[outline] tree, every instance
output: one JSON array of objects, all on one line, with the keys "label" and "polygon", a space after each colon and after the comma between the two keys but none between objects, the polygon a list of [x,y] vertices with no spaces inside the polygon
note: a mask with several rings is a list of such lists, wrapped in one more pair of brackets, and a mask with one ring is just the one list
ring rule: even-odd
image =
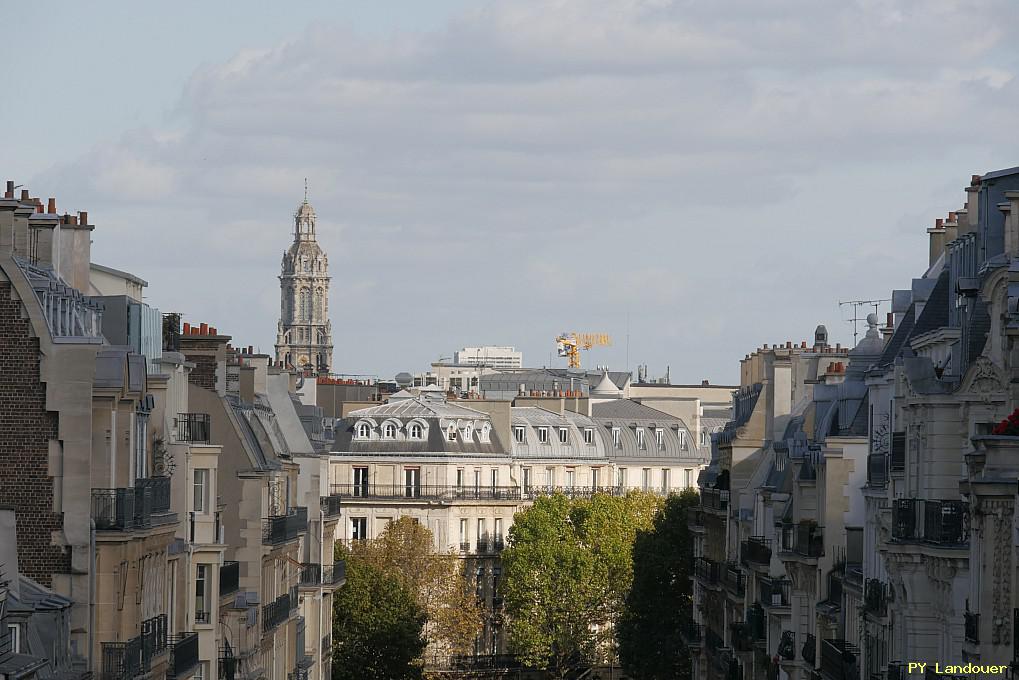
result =
[{"label": "tree", "polygon": [[651,494],[632,492],[622,498],[598,493],[590,499],[572,500],[561,494],[540,498],[530,507],[516,514],[510,533],[510,545],[503,554],[505,581],[504,593],[510,646],[527,664],[550,671],[554,677],[562,678],[604,659],[611,647],[614,625],[621,611],[632,577],[632,543],[638,531],[650,528],[661,500]]},{"label": "tree", "polygon": [[690,677],[690,655],[679,635],[680,627],[692,614],[691,574],[693,558],[693,541],[688,528],[687,511],[698,504],[698,495],[693,490],[686,490],[682,494],[669,496],[661,512],[655,517],[653,527],[638,534],[633,547],[633,579],[618,626],[617,634],[621,661],[628,674],[637,680],[685,679]]},{"label": "tree", "polygon": [[435,551],[432,532],[411,517],[402,517],[390,523],[376,539],[355,542],[349,550],[337,546],[337,558],[353,563],[365,564],[395,579],[413,595],[415,602],[426,615],[424,630],[425,638],[432,647],[429,654],[464,654],[472,651],[474,642],[482,630],[484,621],[481,606],[466,577],[464,563],[457,555]]},{"label": "tree", "polygon": [[332,680],[420,680],[422,672],[419,660],[426,646],[423,631],[427,615],[417,602],[414,594],[399,578],[360,560],[352,559],[348,561],[346,583],[336,594],[334,601]]}]

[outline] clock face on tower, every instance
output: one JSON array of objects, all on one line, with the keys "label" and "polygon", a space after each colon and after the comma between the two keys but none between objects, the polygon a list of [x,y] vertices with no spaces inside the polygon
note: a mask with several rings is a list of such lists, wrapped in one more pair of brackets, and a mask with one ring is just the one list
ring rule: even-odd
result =
[{"label": "clock face on tower", "polygon": [[303,354],[298,357],[298,366],[302,368],[310,363],[308,355]]}]

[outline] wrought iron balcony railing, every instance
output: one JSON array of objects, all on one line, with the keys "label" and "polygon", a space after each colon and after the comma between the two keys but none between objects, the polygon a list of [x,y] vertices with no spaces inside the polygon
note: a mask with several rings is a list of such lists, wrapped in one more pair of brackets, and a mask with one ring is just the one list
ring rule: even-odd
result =
[{"label": "wrought iron balcony railing", "polygon": [[211,419],[209,413],[179,413],[177,417],[177,429],[176,440],[179,442],[207,444],[211,442]]},{"label": "wrought iron balcony railing", "polygon": [[726,587],[732,592],[738,596],[742,596],[745,594],[746,580],[746,575],[743,571],[740,566],[734,563],[727,563],[724,575],[724,582]]},{"label": "wrought iron balcony railing", "polygon": [[171,656],[166,676],[168,680],[188,677],[197,667],[199,663],[199,640],[198,633],[192,632],[173,637],[170,642]]},{"label": "wrought iron balcony railing", "polygon": [[720,580],[720,565],[712,560],[702,557],[696,557],[694,563],[694,571],[696,576],[701,579],[710,584],[718,584]]},{"label": "wrought iron balcony railing", "polygon": [[701,489],[701,508],[714,511],[727,511],[730,494],[729,490],[711,489]]},{"label": "wrought iron balcony railing", "polygon": [[783,631],[780,640],[777,650],[777,654],[782,660],[791,661],[795,659],[795,633],[792,631]]},{"label": "wrought iron balcony railing", "polygon": [[170,511],[170,478],[166,477],[138,479],[135,486],[124,488],[99,488],[91,490],[91,515],[97,530],[110,531],[127,531],[148,529],[154,525],[164,524],[174,521],[175,516]]},{"label": "wrought iron balcony railing", "polygon": [[893,539],[901,541],[918,541],[943,546],[962,546],[968,544],[969,536],[969,506],[967,502],[958,500],[930,500],[913,498],[911,499],[898,499],[894,501],[892,532]]},{"label": "wrought iron balcony railing", "polygon": [[866,612],[878,616],[885,616],[887,613],[887,606],[890,592],[889,585],[877,579],[867,579],[864,588],[864,608]]},{"label": "wrought iron balcony railing", "polygon": [[828,680],[859,680],[859,649],[844,639],[830,639],[821,641],[821,675]]},{"label": "wrought iron balcony railing", "polygon": [[333,585],[342,583],[345,581],[346,573],[346,565],[344,560],[337,560],[331,567],[327,567],[327,570],[325,576],[327,583]]},{"label": "wrought iron balcony railing", "polygon": [[755,603],[746,609],[746,621],[750,637],[753,642],[757,643],[765,641],[767,636],[767,620],[765,612],[759,603]]},{"label": "wrought iron balcony railing", "polygon": [[332,495],[321,497],[321,511],[324,517],[330,518],[340,516],[341,512],[341,502],[342,496],[339,494],[332,494]]},{"label": "wrought iron balcony railing", "polygon": [[816,642],[814,634],[807,633],[804,644],[801,650],[801,658],[812,667],[815,665],[816,657]]},{"label": "wrought iron balcony railing", "polygon": [[332,484],[331,489],[332,493],[347,497],[345,502],[356,502],[361,499],[415,502],[422,501],[460,502],[473,501],[516,501],[533,499],[542,496],[561,494],[574,498],[587,498],[597,494],[624,495],[627,489],[621,487],[541,486],[480,486],[359,483],[361,484]]},{"label": "wrought iron balcony railing", "polygon": [[302,586],[319,586],[322,582],[322,569],[321,565],[312,563],[302,563],[299,577],[299,584]]},{"label": "wrought iron balcony railing", "polygon": [[277,545],[295,539],[301,534],[307,532],[308,521],[306,507],[296,507],[286,515],[267,518],[263,523],[263,543],[269,545]]},{"label": "wrought iron balcony railing", "polygon": [[142,621],[141,634],[124,642],[105,642],[101,644],[102,659],[101,676],[102,680],[129,680],[150,670],[152,658],[167,649],[167,620],[165,614]]},{"label": "wrought iron balcony railing", "polygon": [[227,561],[220,567],[219,584],[219,591],[221,597],[234,593],[239,589],[239,563],[236,561]]},{"label": "wrought iron balcony railing", "polygon": [[703,641],[703,626],[694,622],[692,619],[683,619],[680,624],[680,635],[687,647],[699,646]]},{"label": "wrought iron balcony railing", "polygon": [[291,599],[290,594],[284,594],[275,599],[274,601],[263,606],[262,613],[262,628],[263,632],[272,630],[288,619],[291,611]]},{"label": "wrought iron balcony railing", "polygon": [[771,541],[763,537],[755,536],[743,541],[741,545],[741,556],[744,564],[753,564],[766,565],[770,563],[772,554],[771,545]]},{"label": "wrought iron balcony railing", "polygon": [[759,601],[764,608],[773,607],[786,607],[790,606],[790,582],[782,579],[762,578],[758,580],[760,587],[760,594]]},{"label": "wrought iron balcony railing", "polygon": [[807,522],[801,522],[797,524],[782,524],[782,548],[783,552],[796,554],[805,557],[816,558],[824,555],[824,548],[823,527]]}]

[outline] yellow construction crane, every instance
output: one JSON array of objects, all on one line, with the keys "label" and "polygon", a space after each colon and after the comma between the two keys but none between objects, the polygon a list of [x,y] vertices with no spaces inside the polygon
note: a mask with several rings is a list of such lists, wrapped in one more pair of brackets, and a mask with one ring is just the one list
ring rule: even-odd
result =
[{"label": "yellow construction crane", "polygon": [[587,350],[595,346],[609,346],[612,342],[609,334],[599,333],[569,333],[565,332],[556,338],[558,356],[568,358],[568,367],[573,368],[581,368],[580,350]]}]

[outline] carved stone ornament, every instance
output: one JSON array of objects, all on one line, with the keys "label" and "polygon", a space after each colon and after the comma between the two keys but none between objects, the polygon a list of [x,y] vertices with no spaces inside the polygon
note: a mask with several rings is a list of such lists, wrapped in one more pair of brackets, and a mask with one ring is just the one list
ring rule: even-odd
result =
[{"label": "carved stone ornament", "polygon": [[987,520],[993,525],[992,589],[993,618],[992,623],[992,644],[999,645],[1011,644],[1012,640],[1011,630],[1012,618],[1012,583],[1014,572],[1013,518],[1014,504],[1011,500],[996,500],[986,503]]},{"label": "carved stone ornament", "polygon": [[1007,399],[1006,383],[1003,373],[993,361],[981,354],[967,372],[967,376],[963,383],[962,391],[981,398],[986,404],[996,399]]}]

